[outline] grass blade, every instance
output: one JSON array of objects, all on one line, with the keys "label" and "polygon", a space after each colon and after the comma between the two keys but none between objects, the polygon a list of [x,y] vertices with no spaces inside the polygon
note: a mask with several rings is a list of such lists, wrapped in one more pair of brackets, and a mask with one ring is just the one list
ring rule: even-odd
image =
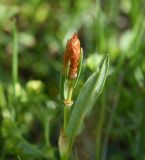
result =
[{"label": "grass blade", "polygon": [[16,91],[16,84],[18,81],[18,38],[16,26],[14,21],[13,34],[13,52],[12,67],[12,72],[13,86],[13,96],[15,100],[16,93],[15,89]]}]

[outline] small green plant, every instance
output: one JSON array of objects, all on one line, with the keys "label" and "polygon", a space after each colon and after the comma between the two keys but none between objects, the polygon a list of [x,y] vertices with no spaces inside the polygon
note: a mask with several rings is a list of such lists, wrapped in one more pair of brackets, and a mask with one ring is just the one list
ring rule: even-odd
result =
[{"label": "small green plant", "polygon": [[77,35],[75,33],[70,40],[67,43],[64,55],[64,60],[61,73],[60,89],[61,99],[63,101],[64,105],[63,110],[64,108],[64,117],[63,126],[61,130],[58,144],[59,146],[59,150],[61,158],[61,160],[68,160],[70,156],[73,144],[76,136],[80,133],[83,128],[83,122],[86,116],[90,111],[95,103],[103,88],[106,78],[109,65],[109,57],[107,53],[101,60],[96,71],[97,72],[92,73],[85,83],[77,97],[76,101],[74,103],[72,99],[73,92],[77,85],[77,84],[80,74],[82,66],[83,55],[83,51],[80,45],[80,42]]}]

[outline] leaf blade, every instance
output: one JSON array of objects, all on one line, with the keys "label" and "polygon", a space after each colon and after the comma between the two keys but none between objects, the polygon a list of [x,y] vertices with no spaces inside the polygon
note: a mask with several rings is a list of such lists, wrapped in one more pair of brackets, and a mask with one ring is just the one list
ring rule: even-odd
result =
[{"label": "leaf blade", "polygon": [[87,114],[92,108],[97,99],[100,94],[102,90],[106,79],[109,63],[109,58],[108,53],[101,61],[99,66],[100,70],[98,74],[94,72],[88,79],[84,85],[84,86],[79,94],[75,104],[71,115],[70,118],[66,132],[68,137],[71,142],[72,143],[78,131],[78,130],[82,123],[84,119]]}]

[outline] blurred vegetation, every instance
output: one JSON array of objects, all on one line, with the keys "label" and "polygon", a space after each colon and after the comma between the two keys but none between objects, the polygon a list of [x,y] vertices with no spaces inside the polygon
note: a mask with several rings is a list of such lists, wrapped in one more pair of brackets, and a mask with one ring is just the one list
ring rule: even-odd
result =
[{"label": "blurred vegetation", "polygon": [[[98,59],[107,51],[110,55],[110,69],[104,89],[103,93],[99,99],[91,112],[85,122],[85,128],[83,132],[77,139],[74,149],[74,159],[93,160],[145,160],[145,154],[145,81],[145,4],[145,0],[84,0],[59,0],[55,1],[51,0],[46,1],[42,0],[1,0],[0,3],[0,129],[0,159],[3,160],[25,159],[30,160],[50,159],[51,160],[59,159],[57,144],[60,127],[62,120],[62,105],[59,98],[59,80],[61,64],[65,45],[68,38],[76,31],[79,35],[84,52],[83,72],[80,80],[78,89],[76,91],[75,97],[86,79],[91,72],[95,70],[98,63]],[[17,28],[13,33],[13,20],[15,20]],[[18,48],[18,68],[17,65],[17,57],[16,52]]]}]

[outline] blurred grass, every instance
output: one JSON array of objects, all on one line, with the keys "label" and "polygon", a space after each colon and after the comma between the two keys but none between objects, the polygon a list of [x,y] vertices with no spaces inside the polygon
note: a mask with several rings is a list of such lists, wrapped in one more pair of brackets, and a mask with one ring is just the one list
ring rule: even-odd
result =
[{"label": "blurred grass", "polygon": [[[79,87],[76,91],[75,97],[86,79],[91,72],[95,70],[98,62],[96,58],[100,58],[107,51],[110,55],[110,68],[108,77],[104,92],[85,122],[85,130],[78,138],[74,150],[75,155],[77,155],[77,159],[92,160],[97,158],[103,160],[129,160],[127,159],[141,160],[145,159],[144,130],[145,82],[145,44],[144,46],[145,38],[145,4],[144,0],[115,0],[94,0],[88,0],[84,1],[78,0],[71,1],[63,0],[54,1],[32,0],[28,1],[14,0],[1,0],[0,3],[0,104],[0,141],[2,145],[0,147],[0,160],[11,159],[23,159],[59,159],[57,147],[57,142],[62,119],[61,104],[59,98],[59,80],[62,58],[66,42],[72,33],[77,32],[80,38],[84,53],[83,73],[81,75],[81,79],[79,83]],[[17,20],[16,21],[17,32],[13,32],[13,19]],[[12,100],[15,94],[15,101]],[[15,87],[15,93],[12,91]]]}]

